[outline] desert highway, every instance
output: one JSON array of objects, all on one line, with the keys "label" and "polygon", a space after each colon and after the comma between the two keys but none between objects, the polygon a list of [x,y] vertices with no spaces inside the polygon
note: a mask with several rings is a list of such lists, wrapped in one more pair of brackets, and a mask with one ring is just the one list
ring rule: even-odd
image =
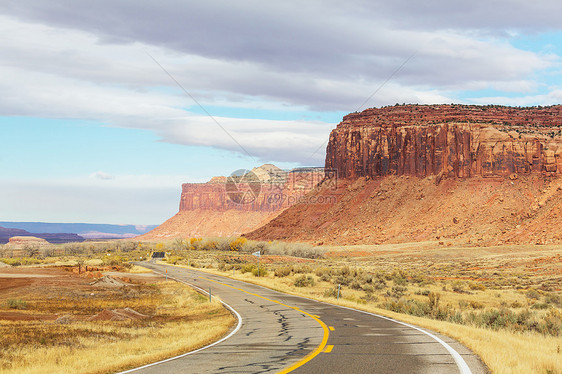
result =
[{"label": "desert highway", "polygon": [[488,372],[475,355],[460,344],[447,337],[379,316],[285,294],[247,283],[188,269],[150,263],[136,263],[159,273],[167,272],[168,276],[219,296],[221,300],[234,310],[239,322],[235,330],[225,339],[214,345],[196,352],[124,372],[129,373],[340,373],[446,373],[479,374]]}]

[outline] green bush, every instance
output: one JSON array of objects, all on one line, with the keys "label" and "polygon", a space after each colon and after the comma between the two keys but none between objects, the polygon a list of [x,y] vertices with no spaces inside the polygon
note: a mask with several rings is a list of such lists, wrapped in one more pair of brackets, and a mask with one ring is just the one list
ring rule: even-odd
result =
[{"label": "green bush", "polygon": [[297,277],[294,282],[294,286],[299,287],[307,287],[314,286],[316,283],[313,276],[307,275],[302,275],[298,277]]},{"label": "green bush", "polygon": [[252,274],[254,270],[257,270],[257,265],[252,263],[248,263],[242,265],[240,270],[243,274],[248,272],[252,272]]},{"label": "green bush", "polygon": [[533,289],[531,289],[526,292],[526,297],[532,299],[538,300],[540,297],[541,296],[539,292]]},{"label": "green bush", "polygon": [[268,275],[268,272],[266,268],[262,266],[258,267],[260,268],[256,267],[251,271],[254,276],[259,277],[263,277]]},{"label": "green bush", "polygon": [[291,266],[284,266],[275,269],[274,274],[277,277],[285,277],[291,275],[293,271]]},{"label": "green bush", "polygon": [[6,303],[8,308],[11,309],[16,309],[20,310],[27,309],[27,302],[23,300],[19,299],[8,299]]},{"label": "green bush", "polygon": [[[330,297],[337,298],[338,294],[338,286],[327,289],[324,293],[324,297]],[[343,298],[343,293],[340,288],[340,292],[339,297],[342,298]]]}]

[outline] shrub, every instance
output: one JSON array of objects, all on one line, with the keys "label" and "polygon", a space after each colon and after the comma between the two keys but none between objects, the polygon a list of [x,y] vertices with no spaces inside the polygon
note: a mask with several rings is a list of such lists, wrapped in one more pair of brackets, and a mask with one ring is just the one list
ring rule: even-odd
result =
[{"label": "shrub", "polygon": [[526,292],[526,297],[532,299],[538,300],[540,297],[541,296],[539,292],[533,289],[531,289]]},{"label": "shrub", "polygon": [[268,254],[282,255],[289,256],[314,259],[323,257],[326,250],[303,243],[297,243],[279,242],[276,241],[272,242],[268,242],[265,246]]},{"label": "shrub", "polygon": [[200,248],[202,242],[202,238],[190,238],[188,241],[188,248],[191,249],[196,250]]},{"label": "shrub", "polygon": [[255,270],[257,270],[257,265],[252,263],[246,263],[248,264],[243,264],[240,269],[241,273],[252,272]]},{"label": "shrub", "polygon": [[[330,297],[337,298],[338,294],[338,286],[327,289],[324,293],[324,297]],[[343,296],[343,294],[340,288],[339,297],[342,298]]]},{"label": "shrub", "polygon": [[294,286],[299,287],[305,287],[314,286],[316,282],[315,281],[313,277],[309,275],[300,275],[302,276],[297,277],[294,282]]},{"label": "shrub", "polygon": [[355,280],[351,282],[350,287],[351,288],[355,290],[361,290],[363,289],[361,283],[359,281]]},{"label": "shrub", "polygon": [[312,273],[312,268],[308,265],[302,265],[298,267],[294,267],[293,270],[296,273],[306,274],[307,273]]},{"label": "shrub", "polygon": [[239,237],[234,240],[235,241],[230,242],[230,244],[229,246],[231,251],[239,251],[244,247],[247,242],[247,239],[242,237]]},{"label": "shrub", "polygon": [[538,330],[544,334],[548,334],[554,336],[559,336],[562,329],[562,314],[559,310],[551,309],[544,318],[544,321],[538,326]]},{"label": "shrub", "polygon": [[346,286],[350,284],[353,280],[353,279],[354,278],[349,275],[339,275],[332,281],[336,284],[340,284]]},{"label": "shrub", "polygon": [[557,307],[562,307],[562,296],[558,294],[550,293],[552,294],[548,294],[545,298],[545,302],[549,303]]},{"label": "shrub", "polygon": [[428,301],[430,310],[434,311],[438,309],[441,295],[438,293],[434,292],[430,292],[428,295]]},{"label": "shrub", "polygon": [[264,267],[263,266],[258,268],[257,266],[251,271],[254,276],[259,277],[263,277],[268,275],[268,272],[266,268]]},{"label": "shrub", "polygon": [[292,267],[288,266],[283,266],[285,267],[276,268],[274,272],[274,275],[277,277],[284,277],[288,276],[292,274]]},{"label": "shrub", "polygon": [[405,293],[407,291],[407,287],[399,286],[393,286],[391,291],[387,291],[387,295],[398,299],[402,297]]},{"label": "shrub", "polygon": [[164,260],[171,264],[177,264],[181,259],[182,261],[182,257],[178,256],[170,256]]},{"label": "shrub", "polygon": [[8,308],[13,309],[19,309],[17,310],[27,309],[27,302],[23,300],[19,299],[8,299],[6,303]]},{"label": "shrub", "polygon": [[372,282],[373,287],[377,290],[381,290],[386,288],[387,285],[385,280],[382,278],[374,278]]},{"label": "shrub", "polygon": [[320,267],[316,269],[315,273],[317,277],[321,277],[326,276],[330,277],[332,275],[332,271],[330,268],[326,267]]},{"label": "shrub", "polygon": [[547,303],[536,303],[531,306],[531,309],[547,309],[551,306]]},{"label": "shrub", "polygon": [[218,265],[218,270],[223,271],[229,271],[233,269],[234,267],[234,266],[223,261],[220,261]]},{"label": "shrub", "polygon": [[391,276],[391,280],[393,281],[395,285],[402,286],[406,285],[408,282],[407,277],[407,273],[404,271],[400,269],[396,270],[395,270]]},{"label": "shrub", "polygon": [[471,282],[469,284],[469,288],[472,290],[485,291],[486,289],[485,285],[481,283]]},{"label": "shrub", "polygon": [[460,293],[464,293],[464,284],[463,282],[459,280],[454,280],[456,281],[452,282],[452,290],[455,292]]}]

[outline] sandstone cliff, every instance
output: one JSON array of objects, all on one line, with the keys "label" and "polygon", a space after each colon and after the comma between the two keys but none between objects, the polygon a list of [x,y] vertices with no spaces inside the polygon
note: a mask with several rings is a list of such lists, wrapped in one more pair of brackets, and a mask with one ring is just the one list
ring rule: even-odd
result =
[{"label": "sandstone cliff", "polygon": [[324,181],[319,188],[307,196],[307,202],[294,205],[267,224],[245,236],[252,239],[265,240],[301,240],[329,244],[349,244],[422,241],[477,243],[483,245],[507,243],[562,243],[562,106],[526,108],[514,108],[493,106],[435,105],[407,105],[368,110],[346,116],[331,134],[326,157],[326,168],[332,178]]},{"label": "sandstone cliff", "polygon": [[493,106],[441,105],[406,105],[367,110],[345,116],[342,122],[332,131],[327,149],[326,168],[336,170],[339,178],[373,177],[391,175],[409,175],[423,177],[430,175],[439,175],[447,177],[502,176],[513,174],[545,173],[562,174],[562,106],[525,108],[517,108]]},{"label": "sandstone cliff", "polygon": [[268,222],[286,208],[302,200],[324,177],[323,168],[303,168],[286,171],[282,170],[271,164],[267,164],[250,171],[232,175],[228,177],[215,177],[206,183],[187,183],[182,185],[182,191],[180,199],[179,212],[174,216],[150,232],[136,238],[142,240],[160,240],[181,237],[227,236],[236,236],[254,229]]}]

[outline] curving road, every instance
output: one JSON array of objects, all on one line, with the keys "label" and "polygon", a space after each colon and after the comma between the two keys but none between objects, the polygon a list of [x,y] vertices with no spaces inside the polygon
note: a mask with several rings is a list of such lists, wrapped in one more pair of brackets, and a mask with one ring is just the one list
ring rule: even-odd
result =
[{"label": "curving road", "polygon": [[445,373],[480,374],[487,373],[485,366],[467,349],[452,339],[423,329],[369,313],[318,302],[304,298],[285,294],[247,283],[188,269],[150,263],[136,263],[160,273],[167,271],[168,276],[217,295],[241,317],[241,323],[229,337],[210,347],[172,359],[128,371],[123,373],[334,373]]}]

